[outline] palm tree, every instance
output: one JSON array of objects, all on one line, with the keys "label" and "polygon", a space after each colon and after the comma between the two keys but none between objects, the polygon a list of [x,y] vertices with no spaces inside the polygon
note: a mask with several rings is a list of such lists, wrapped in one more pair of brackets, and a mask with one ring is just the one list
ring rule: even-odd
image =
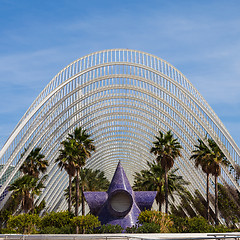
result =
[{"label": "palm tree", "polygon": [[195,160],[195,165],[198,166],[200,165],[205,173],[207,173],[207,217],[209,221],[209,176],[210,174],[214,176],[215,180],[215,224],[218,225],[218,178],[221,174],[221,164],[227,166],[229,165],[229,162],[219,147],[213,139],[209,138],[207,139],[208,147],[202,140],[198,139],[199,145],[194,145],[197,149],[193,151],[194,154],[190,157]]},{"label": "palm tree", "polygon": [[229,162],[228,160],[222,151],[213,139],[209,138],[208,140],[209,148],[210,146],[210,151],[207,156],[209,156],[207,158],[211,172],[215,179],[215,224],[217,225],[219,224],[218,217],[218,178],[221,174],[221,165],[229,166]]},{"label": "palm tree", "polygon": [[31,190],[30,194],[32,201],[32,213],[34,213],[35,206],[34,203],[34,198],[35,196],[39,196],[41,193],[43,188],[45,188],[44,184],[43,183],[45,180],[47,176],[46,174],[43,178],[41,178],[40,182],[38,178],[36,184],[34,184]]},{"label": "palm tree", "polygon": [[165,134],[160,131],[159,132],[159,136],[154,136],[157,140],[153,142],[154,146],[151,148],[150,152],[157,156],[156,159],[157,162],[160,163],[164,171],[165,199],[165,204],[166,210],[165,208],[165,213],[168,213],[168,180],[167,182],[168,176],[168,172],[173,166],[176,158],[181,156],[181,152],[180,151],[182,147],[181,146],[177,139],[173,137],[173,135],[170,130]]},{"label": "palm tree", "polygon": [[195,146],[196,149],[192,151],[192,156],[189,158],[195,160],[195,166],[197,169],[200,165],[201,167],[203,172],[206,173],[207,177],[206,175],[207,181],[206,179],[207,184],[206,191],[207,202],[206,215],[208,222],[210,219],[209,200],[209,178],[211,171],[210,167],[209,166],[208,159],[210,151],[209,149],[204,142],[200,139],[198,139],[198,144],[196,145]]},{"label": "palm tree", "polygon": [[[82,168],[80,172],[80,198],[82,198],[83,194],[82,190],[81,192],[82,186],[83,186],[84,191],[106,191],[108,188],[110,183],[106,177],[105,176],[104,172],[99,170],[94,170],[87,168]],[[72,198],[72,203],[75,207],[76,205],[76,177],[75,177],[72,183],[72,192],[71,190],[72,195],[71,200]],[[69,186],[65,191],[65,195],[67,200],[69,200]]]},{"label": "palm tree", "polygon": [[[46,176],[42,177],[42,178],[39,182],[39,177],[40,173],[42,173],[46,172],[48,165],[48,161],[44,159],[45,157],[44,155],[40,153],[41,149],[42,148],[36,147],[38,148],[33,149],[27,157],[25,161],[20,168],[20,171],[25,174],[27,174],[21,177],[20,177],[13,182],[10,186],[10,191],[14,191],[14,195],[16,196],[17,195],[21,196],[22,200],[22,208],[24,212],[26,212],[30,210],[34,211],[34,197],[35,195],[39,195],[41,193],[41,189],[44,188],[43,181],[44,181]],[[24,152],[22,155],[23,156]]]},{"label": "palm tree", "polygon": [[161,211],[161,207],[164,202],[164,173],[163,169],[160,164],[156,164],[148,162],[147,163],[149,169],[144,170],[146,169],[139,171],[141,172],[135,172],[134,179],[133,190],[140,191],[157,191],[156,200],[156,201],[159,206],[159,211]]},{"label": "palm tree", "polygon": [[[153,163],[147,162],[147,164],[149,168],[146,170],[141,170],[140,173],[135,173],[134,178],[134,182],[133,189],[139,191],[157,191],[156,200],[156,201],[159,206],[159,211],[161,211],[161,207],[165,200],[164,195],[164,171],[160,163]],[[174,201],[174,195],[175,193],[180,194],[185,192],[186,191],[183,185],[187,185],[189,183],[184,180],[182,176],[179,176],[175,174],[178,169],[173,169],[169,171],[168,176],[168,192],[173,201]]]},{"label": "palm tree", "polygon": [[58,157],[55,162],[59,164],[58,165],[61,170],[64,169],[67,173],[69,177],[69,189],[68,187],[69,192],[68,207],[68,211],[71,212],[71,207],[72,199],[71,201],[72,192],[71,194],[72,188],[72,177],[74,177],[76,173],[76,169],[73,161],[72,160],[72,152],[71,154],[72,149],[70,144],[69,141],[63,141],[61,144],[63,145],[63,149],[60,149],[60,153]]},{"label": "palm tree", "polygon": [[41,148],[38,147],[36,148],[30,152],[22,166],[20,167],[20,171],[21,171],[25,174],[38,178],[40,173],[42,173],[46,172],[48,165],[48,161],[44,159],[45,157],[44,155],[40,153],[41,149]]},{"label": "palm tree", "polygon": [[17,179],[10,185],[9,190],[9,191],[13,191],[15,196],[21,196],[22,200],[21,199],[22,207],[23,211],[26,213],[30,210],[34,211],[34,196],[36,195],[40,195],[42,187],[43,188],[44,188],[43,181],[44,180],[43,178],[40,182],[38,178],[29,175],[25,175],[22,177],[20,177]]},{"label": "palm tree", "polygon": [[88,168],[82,168],[80,174],[80,185],[84,187],[83,188],[81,187],[84,191],[106,191],[108,188],[110,184],[109,180],[105,177],[105,173],[104,172],[99,170],[100,169],[95,170]]},{"label": "palm tree", "polygon": [[[86,133],[86,130],[84,130],[80,127],[75,129],[73,134],[69,134],[67,140],[72,147],[72,158],[74,165],[76,168],[76,203],[75,214],[77,217],[78,213],[78,209],[80,196],[79,193],[79,181],[80,171],[82,168],[86,163],[86,159],[90,157],[91,157],[91,151],[95,151],[95,147],[91,138],[90,140],[90,135]],[[85,211],[84,202],[83,196],[81,197],[82,203],[82,215],[85,215]],[[81,191],[83,192],[83,185]]]},{"label": "palm tree", "polygon": [[88,191],[107,191],[109,187],[110,183],[108,179],[106,177],[104,172],[100,170],[93,170],[89,169],[90,175],[88,182]]}]

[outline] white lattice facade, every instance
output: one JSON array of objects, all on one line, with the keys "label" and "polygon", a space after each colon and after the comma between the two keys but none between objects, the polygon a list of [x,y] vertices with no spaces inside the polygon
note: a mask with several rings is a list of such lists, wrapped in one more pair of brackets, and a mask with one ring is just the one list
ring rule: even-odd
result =
[{"label": "white lattice facade", "polygon": [[[87,163],[87,167],[104,170],[110,180],[120,159],[130,181],[132,182],[134,173],[146,167],[146,161],[154,158],[149,152],[155,136],[159,130],[165,132],[170,129],[179,140],[183,148],[182,157],[177,160],[175,165],[186,180],[190,181],[189,189],[192,193],[196,188],[205,196],[205,175],[194,167],[193,162],[189,160],[191,153],[198,138],[204,139],[206,135],[214,139],[233,165],[240,164],[240,150],[216,114],[184,75],[167,62],[153,55],[138,51],[125,49],[113,49],[93,53],[76,60],[61,71],[55,76],[37,98],[22,118],[0,152],[0,163],[3,167],[0,173],[1,185],[0,196],[9,184],[32,149],[36,147],[42,147],[42,152],[49,162],[48,177],[45,183],[46,187],[39,200],[45,199],[48,211],[66,209],[67,205],[63,195],[68,183],[68,177],[64,171],[60,171],[55,163],[60,147],[60,142],[78,126],[83,126],[92,136],[95,141],[96,151]],[[240,191],[239,182],[235,182],[235,172],[228,169],[223,169],[220,181],[233,185]],[[0,208],[5,204],[4,199],[0,204]],[[21,159],[21,156],[26,147],[27,150]],[[6,170],[10,174],[5,174]]]}]

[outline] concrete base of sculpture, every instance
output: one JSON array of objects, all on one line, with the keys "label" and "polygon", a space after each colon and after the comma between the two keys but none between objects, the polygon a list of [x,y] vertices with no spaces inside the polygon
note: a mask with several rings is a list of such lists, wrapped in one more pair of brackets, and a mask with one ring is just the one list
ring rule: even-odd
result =
[{"label": "concrete base of sculpture", "polygon": [[127,178],[123,168],[119,162],[113,177],[111,183],[107,192],[84,192],[84,195],[89,206],[91,213],[98,217],[102,224],[108,224],[119,225],[126,229],[127,227],[131,227],[137,223],[137,219],[141,211],[151,209],[154,200],[157,192],[151,191],[139,192],[141,191],[134,192]]}]

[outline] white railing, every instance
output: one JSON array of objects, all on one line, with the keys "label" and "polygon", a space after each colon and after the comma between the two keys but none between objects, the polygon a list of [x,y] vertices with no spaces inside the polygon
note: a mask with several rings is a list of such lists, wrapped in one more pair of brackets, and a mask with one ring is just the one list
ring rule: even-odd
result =
[{"label": "white railing", "polygon": [[165,233],[155,234],[151,233],[147,234],[124,234],[126,233],[118,234],[37,234],[33,235],[11,234],[4,234],[0,235],[0,240],[220,240],[229,239],[240,240],[240,232],[235,232],[233,233]]}]

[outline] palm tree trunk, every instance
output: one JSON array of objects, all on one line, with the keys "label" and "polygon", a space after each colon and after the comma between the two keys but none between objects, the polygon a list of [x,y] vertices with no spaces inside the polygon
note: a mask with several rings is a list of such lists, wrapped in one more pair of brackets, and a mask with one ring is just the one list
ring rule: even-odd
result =
[{"label": "palm tree trunk", "polygon": [[219,176],[215,175],[215,225],[217,226],[219,224],[218,219],[218,177]]},{"label": "palm tree trunk", "polygon": [[165,172],[164,176],[165,186],[165,213],[168,214],[168,177],[167,166],[165,166]]},{"label": "palm tree trunk", "polygon": [[23,194],[22,201],[22,207],[23,213],[27,213],[25,211],[25,198]]},{"label": "palm tree trunk", "polygon": [[[78,216],[79,202],[79,168],[77,168],[76,175],[76,201],[75,212],[75,216]],[[80,227],[76,226],[76,234],[80,233],[79,232],[79,228]]]},{"label": "palm tree trunk", "polygon": [[68,208],[69,214],[71,212],[71,208],[72,196],[72,177],[73,176],[69,175],[69,197]]},{"label": "palm tree trunk", "polygon": [[209,173],[207,173],[207,188],[206,193],[207,197],[206,195],[207,199],[207,207],[206,212],[207,210],[206,218],[207,216],[207,220],[209,223],[210,217],[209,202]]},{"label": "palm tree trunk", "polygon": [[161,212],[162,205],[159,201],[159,212]]},{"label": "palm tree trunk", "polygon": [[81,185],[81,193],[82,207],[82,215],[85,216],[85,207],[84,194],[83,195],[84,190],[83,183]]},{"label": "palm tree trunk", "polygon": [[27,203],[27,194],[29,194],[25,192],[24,194],[23,203],[23,212],[26,213],[28,212],[28,209],[27,206],[28,208]]},{"label": "palm tree trunk", "polygon": [[34,208],[35,210],[34,201],[34,196],[32,196],[31,201],[31,211],[33,215],[34,213]]},{"label": "palm tree trunk", "polygon": [[75,216],[78,216],[79,202],[79,169],[77,169],[76,174],[77,172],[76,177],[76,201],[75,212]]}]

